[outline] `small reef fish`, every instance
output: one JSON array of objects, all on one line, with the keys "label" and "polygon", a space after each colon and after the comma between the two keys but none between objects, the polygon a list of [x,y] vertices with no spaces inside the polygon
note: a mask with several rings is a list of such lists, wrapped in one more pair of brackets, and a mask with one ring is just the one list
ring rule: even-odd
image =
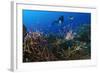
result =
[{"label": "small reef fish", "polygon": [[75,18],[73,16],[69,16],[68,19],[73,20]]}]

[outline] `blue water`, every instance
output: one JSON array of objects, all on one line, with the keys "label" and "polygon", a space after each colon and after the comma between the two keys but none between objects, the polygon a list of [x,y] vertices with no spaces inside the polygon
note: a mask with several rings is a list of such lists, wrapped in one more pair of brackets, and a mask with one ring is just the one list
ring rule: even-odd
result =
[{"label": "blue water", "polygon": [[[86,13],[72,12],[62,12],[50,11],[46,11],[32,10],[23,10],[22,15],[23,19],[22,17],[23,21],[23,26],[24,24],[27,29],[27,31],[34,31],[32,32],[38,31],[46,33],[50,33],[52,32],[56,33],[60,34],[58,33],[63,33],[71,29],[74,31],[77,30],[78,27],[81,26],[86,25],[90,25],[91,23],[91,13]],[[64,18],[64,19],[63,23],[59,24],[59,23],[54,24],[52,23],[56,21],[59,20],[59,16],[60,17],[63,16]]]}]

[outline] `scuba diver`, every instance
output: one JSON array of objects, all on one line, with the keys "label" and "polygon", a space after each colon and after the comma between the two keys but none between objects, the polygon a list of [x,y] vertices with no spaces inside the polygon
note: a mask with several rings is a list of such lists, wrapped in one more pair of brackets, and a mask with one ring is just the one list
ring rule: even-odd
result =
[{"label": "scuba diver", "polygon": [[57,25],[62,24],[63,24],[64,20],[64,16],[60,16],[58,19],[53,22],[53,24],[59,24]]}]

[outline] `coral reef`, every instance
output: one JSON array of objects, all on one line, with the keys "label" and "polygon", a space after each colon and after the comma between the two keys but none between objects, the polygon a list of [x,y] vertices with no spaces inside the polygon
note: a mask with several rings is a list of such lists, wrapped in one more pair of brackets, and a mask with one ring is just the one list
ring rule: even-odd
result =
[{"label": "coral reef", "polygon": [[79,32],[77,33],[78,35],[73,37],[72,31],[68,32],[67,33],[66,37],[65,38],[52,35],[53,34],[48,34],[50,35],[46,36],[42,34],[40,33],[42,32],[29,32],[25,31],[27,30],[25,26],[23,26],[23,62],[34,62],[49,61],[67,60],[73,60],[86,59],[90,59],[91,57],[91,51],[90,47],[91,49],[90,45],[91,47],[90,42],[91,42],[90,38],[91,40],[90,35],[91,35],[90,32],[90,26],[83,26],[79,28]]}]

